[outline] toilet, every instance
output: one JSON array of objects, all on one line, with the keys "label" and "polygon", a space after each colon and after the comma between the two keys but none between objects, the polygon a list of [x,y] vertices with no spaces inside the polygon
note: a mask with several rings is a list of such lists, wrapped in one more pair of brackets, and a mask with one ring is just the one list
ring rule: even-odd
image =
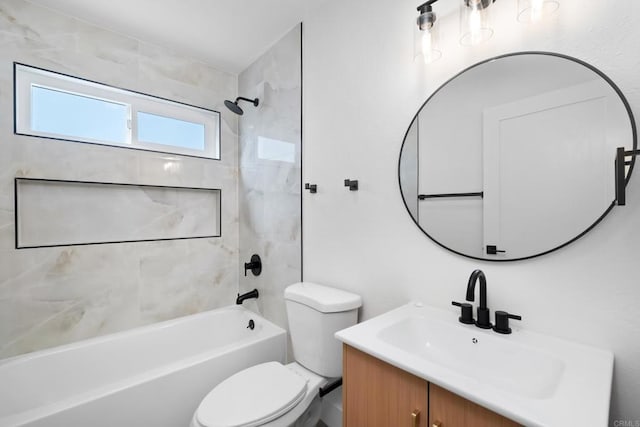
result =
[{"label": "toilet", "polygon": [[295,362],[285,365],[278,362],[266,362],[243,370],[227,378],[207,394],[192,417],[191,427],[289,427],[315,427],[319,421],[321,401],[318,390],[332,379],[342,376],[342,345],[334,336],[335,332],[357,323],[357,311],[361,304],[361,296],[352,293],[307,282],[287,286],[284,294],[293,351]]}]

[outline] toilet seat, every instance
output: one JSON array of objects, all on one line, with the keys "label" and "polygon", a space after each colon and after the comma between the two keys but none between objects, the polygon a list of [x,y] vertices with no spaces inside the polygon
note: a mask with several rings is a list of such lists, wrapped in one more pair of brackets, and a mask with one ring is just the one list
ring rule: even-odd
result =
[{"label": "toilet seat", "polygon": [[214,388],[203,400],[197,410],[195,417],[200,425],[208,427],[253,427],[261,425],[277,418],[291,410],[304,398],[307,388],[307,381],[301,376],[277,362],[268,362],[250,367],[231,376]]}]

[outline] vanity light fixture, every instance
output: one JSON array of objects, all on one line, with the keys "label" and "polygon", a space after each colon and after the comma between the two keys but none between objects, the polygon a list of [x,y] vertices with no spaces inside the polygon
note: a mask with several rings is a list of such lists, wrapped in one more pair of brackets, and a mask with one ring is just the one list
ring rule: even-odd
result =
[{"label": "vanity light fixture", "polygon": [[[467,46],[473,46],[488,40],[494,34],[491,25],[491,18],[489,7],[496,0],[458,0],[462,2],[460,8],[460,44]],[[439,27],[436,14],[432,6],[437,0],[428,0],[416,8],[419,13],[414,30],[414,60],[421,57],[427,65],[441,58],[442,52],[439,47]]]},{"label": "vanity light fixture", "polygon": [[439,0],[429,0],[417,7],[419,14],[414,32],[414,58],[422,57],[426,64],[436,61],[443,55],[438,46],[439,41],[438,39],[439,25],[436,25],[436,15],[432,8],[432,4]]},{"label": "vanity light fixture", "polygon": [[464,46],[472,46],[477,45],[491,38],[493,34],[493,29],[491,25],[491,16],[489,7],[496,0],[461,0],[460,11],[460,44]]},{"label": "vanity light fixture", "polygon": [[554,0],[518,0],[518,8],[517,21],[524,23],[535,23],[550,15],[551,15],[557,11],[559,7],[559,2]]}]

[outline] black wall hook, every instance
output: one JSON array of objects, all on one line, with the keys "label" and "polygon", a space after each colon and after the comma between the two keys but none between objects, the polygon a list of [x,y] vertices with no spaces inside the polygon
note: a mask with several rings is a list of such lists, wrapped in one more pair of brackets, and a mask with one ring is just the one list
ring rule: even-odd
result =
[{"label": "black wall hook", "polygon": [[305,189],[310,191],[310,193],[317,193],[317,185],[315,184],[305,183]]},{"label": "black wall hook", "polygon": [[344,186],[349,188],[350,191],[358,191],[358,180],[354,180],[346,179],[344,181]]}]

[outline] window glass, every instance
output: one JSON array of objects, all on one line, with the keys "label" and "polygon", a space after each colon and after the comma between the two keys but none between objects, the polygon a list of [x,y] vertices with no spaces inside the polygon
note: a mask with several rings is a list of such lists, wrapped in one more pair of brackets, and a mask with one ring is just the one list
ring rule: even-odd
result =
[{"label": "window glass", "polygon": [[31,126],[34,131],[63,136],[81,138],[123,144],[128,142],[128,109],[127,105],[33,85],[31,91]]},{"label": "window glass", "polygon": [[190,122],[186,121],[143,112],[137,112],[138,138],[139,141],[180,147],[197,150],[205,150],[205,128],[204,124]]}]

